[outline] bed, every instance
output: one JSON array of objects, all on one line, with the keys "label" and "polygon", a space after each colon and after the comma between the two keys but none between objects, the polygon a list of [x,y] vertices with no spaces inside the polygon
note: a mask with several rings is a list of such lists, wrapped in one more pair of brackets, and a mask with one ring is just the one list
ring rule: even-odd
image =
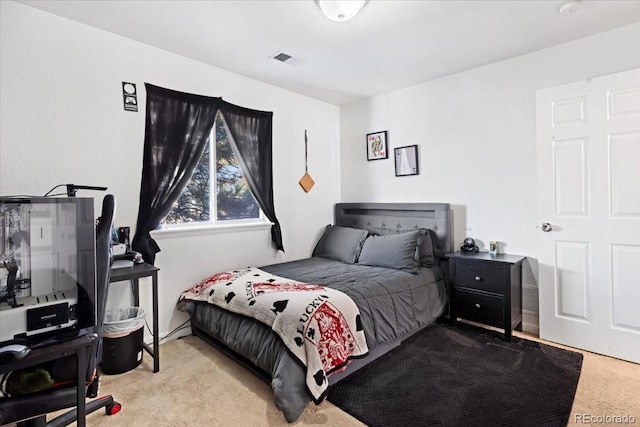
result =
[{"label": "bed", "polygon": [[[358,321],[366,340],[367,351],[358,358],[354,357],[326,378],[328,387],[400,344],[405,339],[433,322],[447,310],[447,299],[445,254],[452,250],[452,226],[450,205],[445,203],[341,203],[334,206],[334,225],[328,225],[311,258],[260,267],[257,271],[261,274],[308,284],[319,284],[347,295],[359,309]],[[233,312],[205,302],[182,298],[177,305],[179,309],[190,313],[193,333],[242,363],[270,383],[274,392],[274,402],[288,422],[295,422],[310,401],[320,402],[324,396],[311,392],[307,380],[307,369],[272,328],[239,312]],[[354,254],[352,247],[357,236],[360,240]],[[414,251],[410,260],[408,254],[411,244]],[[255,272],[246,270],[236,274]]]}]

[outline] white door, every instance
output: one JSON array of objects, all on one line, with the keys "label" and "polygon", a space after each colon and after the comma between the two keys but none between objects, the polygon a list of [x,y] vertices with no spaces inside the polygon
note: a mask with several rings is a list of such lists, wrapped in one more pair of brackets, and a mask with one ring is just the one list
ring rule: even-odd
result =
[{"label": "white door", "polygon": [[540,91],[537,96],[538,193],[540,338],[635,362],[640,364],[640,68]]}]

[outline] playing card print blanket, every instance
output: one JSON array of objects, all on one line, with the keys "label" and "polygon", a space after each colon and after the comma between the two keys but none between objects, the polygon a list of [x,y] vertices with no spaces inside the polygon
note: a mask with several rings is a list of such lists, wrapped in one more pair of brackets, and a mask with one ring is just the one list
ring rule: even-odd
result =
[{"label": "playing card print blanket", "polygon": [[[346,372],[353,372],[354,365],[369,361],[398,344],[404,339],[432,322],[443,312],[447,299],[442,271],[436,267],[430,268],[422,267],[414,274],[392,269],[347,263],[320,257],[311,258],[258,267],[262,270],[293,282],[316,285],[337,290],[349,296],[358,308],[361,322],[369,352],[367,357],[355,360],[346,367]],[[213,295],[224,299],[226,292],[217,293],[217,289],[226,288],[227,279],[207,290],[197,289],[207,286],[206,279],[190,290],[192,299],[181,298],[176,308],[190,313],[192,331],[197,335],[225,351],[229,350],[244,363],[249,363],[256,373],[269,381],[274,393],[274,404],[283,414],[287,421],[294,422],[302,413],[312,397],[306,383],[307,371],[271,327],[245,314],[233,312],[225,301],[221,306],[210,304],[208,290],[214,289]],[[268,313],[274,318],[280,316],[271,311],[274,302],[287,299],[282,292],[270,292],[271,296],[263,295],[253,299],[271,298]],[[246,287],[234,292],[233,302],[240,296],[250,303]],[[328,377],[329,387],[345,374],[336,372]],[[355,337],[360,334],[357,324],[348,328]],[[300,317],[295,317],[293,321],[297,330]],[[286,312],[290,308],[288,301]]]},{"label": "playing card print blanket", "polygon": [[328,385],[327,376],[346,365],[350,359],[366,356],[368,352],[367,344],[358,308],[351,298],[342,292],[314,283],[305,283],[278,276],[256,268],[251,268],[218,273],[203,280],[182,294],[181,299],[206,302],[230,311],[251,317],[270,327],[281,339],[285,346],[306,368],[306,387],[317,404],[324,398]]}]

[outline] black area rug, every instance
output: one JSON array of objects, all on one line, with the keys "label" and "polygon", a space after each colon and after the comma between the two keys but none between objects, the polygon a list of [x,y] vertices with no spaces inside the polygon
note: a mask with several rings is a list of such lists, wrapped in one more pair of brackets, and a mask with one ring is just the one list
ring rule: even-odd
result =
[{"label": "black area rug", "polygon": [[442,324],[434,324],[405,341],[402,345],[357,371],[329,389],[328,399],[342,409],[370,426],[567,426],[582,365],[582,354],[515,337],[512,343],[503,342],[501,333],[459,323],[457,328]]}]

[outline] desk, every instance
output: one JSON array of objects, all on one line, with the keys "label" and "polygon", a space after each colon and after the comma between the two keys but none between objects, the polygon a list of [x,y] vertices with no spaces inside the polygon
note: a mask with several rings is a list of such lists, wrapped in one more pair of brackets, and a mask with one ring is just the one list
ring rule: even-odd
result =
[{"label": "desk", "polygon": [[110,278],[110,283],[129,280],[132,282],[132,291],[134,299],[134,305],[139,308],[139,278],[152,277],[152,286],[153,324],[153,350],[148,344],[143,343],[144,348],[154,361],[154,373],[159,372],[159,348],[158,315],[158,283],[157,274],[159,268],[146,263],[136,264],[130,267],[111,269]]},{"label": "desk", "polygon": [[[0,375],[21,369],[39,365],[45,362],[55,360],[75,354],[77,365],[76,397],[77,415],[77,425],[80,427],[85,427],[86,403],[86,396],[87,354],[93,343],[97,339],[97,335],[93,334],[89,335],[85,333],[73,339],[33,349],[24,357],[5,364],[0,364]],[[50,405],[55,405],[56,401],[52,394],[49,402],[39,401],[40,409],[45,413],[70,406],[55,407]],[[11,397],[6,400],[6,405],[11,406],[13,402],[30,399],[34,396],[38,397],[36,394],[23,397]],[[17,414],[22,414],[23,410],[17,409]],[[23,407],[26,405],[22,404],[17,407]],[[43,396],[48,396],[45,391]],[[8,411],[6,415],[11,415]]]}]

